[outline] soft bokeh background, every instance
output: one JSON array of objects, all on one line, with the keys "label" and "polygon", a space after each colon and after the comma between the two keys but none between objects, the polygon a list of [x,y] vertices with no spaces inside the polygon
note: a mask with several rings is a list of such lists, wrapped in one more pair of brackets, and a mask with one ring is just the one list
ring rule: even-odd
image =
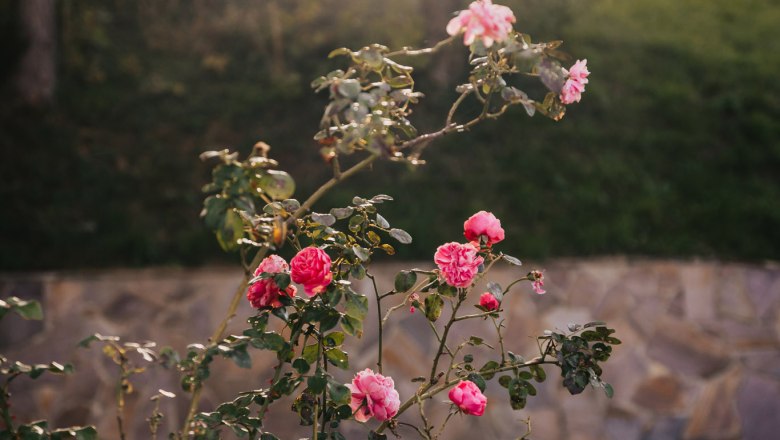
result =
[{"label": "soft bokeh background", "polygon": [[[225,259],[198,217],[209,169],[196,158],[204,149],[225,146],[247,152],[258,139],[273,145],[272,155],[297,179],[299,198],[309,193],[327,174],[312,140],[326,96],[313,94],[308,82],[340,64],[325,57],[332,48],[382,42],[392,47],[429,45],[445,37],[445,21],[468,2],[452,0],[363,0],[184,1],[56,0],[49,32],[53,71],[45,75],[46,63],[34,64],[41,81],[31,86],[29,69],[21,84],[17,78],[26,49],[19,0],[1,0],[0,5],[0,79],[4,85],[0,115],[1,269],[16,270],[201,263]],[[564,121],[556,123],[539,116],[529,119],[519,107],[498,121],[486,123],[470,133],[443,140],[427,153],[428,166],[414,171],[386,163],[333,192],[321,206],[343,206],[355,194],[389,193],[397,199],[386,214],[395,224],[410,231],[417,240],[402,256],[428,259],[436,245],[458,234],[462,220],[478,209],[493,210],[508,229],[509,251],[528,257],[607,255],[697,256],[756,261],[780,257],[780,87],[776,77],[780,62],[780,46],[774,34],[780,10],[772,0],[631,0],[505,0],[517,14],[517,28],[541,40],[564,39],[564,49],[578,58],[587,58],[592,74],[584,102],[572,106]],[[455,95],[454,86],[465,77],[464,48],[457,46],[418,64],[419,88],[428,95],[412,119],[423,131],[438,127]],[[50,86],[51,94],[30,99],[30,87]],[[23,106],[20,91],[38,106]]]},{"label": "soft bokeh background", "polygon": [[[414,244],[399,249],[400,259],[429,261],[436,246],[461,236],[463,220],[480,208],[495,212],[508,232],[502,250],[549,269],[548,296],[525,293],[506,313],[518,332],[517,351],[525,353],[529,335],[576,320],[608,319],[626,341],[605,370],[605,379],[617,385],[613,401],[593,391],[568,399],[552,377],[526,411],[512,414],[495,406],[480,425],[462,421],[453,432],[517,438],[520,417],[533,416],[538,439],[768,438],[780,429],[780,266],[780,233],[780,44],[775,36],[780,10],[776,0],[501,0],[516,12],[518,29],[540,40],[564,39],[564,49],[577,58],[587,58],[592,75],[582,102],[571,106],[563,122],[527,117],[522,109],[436,143],[426,151],[427,166],[417,170],[386,162],[333,190],[318,206],[344,206],[355,195],[391,194],[397,201],[384,206],[384,217],[413,234]],[[188,342],[206,339],[226,309],[231,290],[241,277],[235,255],[224,255],[198,216],[210,169],[196,158],[205,149],[231,147],[245,153],[260,139],[272,145],[272,155],[298,182],[297,196],[303,198],[329,176],[313,140],[326,96],[311,93],[310,80],[341,65],[325,57],[332,48],[380,42],[392,47],[430,45],[445,37],[444,27],[452,12],[468,5],[466,0],[0,0],[0,298],[12,295],[42,300],[47,316],[42,324],[6,318],[0,328],[0,352],[27,362],[57,360],[75,362],[77,375],[16,384],[19,417],[46,416],[56,425],[100,423],[106,438],[113,437],[112,370],[97,351],[73,351],[75,342],[94,330],[132,340],[151,338],[182,351]],[[427,94],[412,119],[422,132],[439,128],[465,74],[465,49],[457,44],[427,60],[413,60],[420,89]],[[388,349],[400,374],[410,373],[430,342],[411,332],[419,315],[403,318]],[[177,390],[176,377],[156,369],[130,402],[135,438],[144,438],[149,396],[159,387]],[[206,392],[205,406],[214,405],[247,388],[245,372],[221,361],[219,381]],[[366,338],[352,359],[356,369],[368,366],[373,339]],[[187,402],[166,406],[168,429],[175,431]],[[267,360],[257,353],[249,382],[267,379]],[[250,308],[244,303],[230,331],[239,332]],[[389,280],[397,266],[377,268]]]}]

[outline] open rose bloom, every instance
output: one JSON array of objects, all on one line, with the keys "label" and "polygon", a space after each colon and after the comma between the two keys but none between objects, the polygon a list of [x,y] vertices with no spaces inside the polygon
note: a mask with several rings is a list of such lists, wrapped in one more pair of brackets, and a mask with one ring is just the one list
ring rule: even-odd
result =
[{"label": "open rose bloom", "polygon": [[303,249],[290,261],[291,273],[291,278],[293,282],[303,285],[305,293],[310,297],[323,292],[332,281],[331,264],[331,258],[321,249],[309,246]]},{"label": "open rose bloom", "polygon": [[463,244],[451,242],[446,244],[439,246],[434,256],[434,260],[448,285],[461,288],[469,287],[474,278],[478,272],[479,267],[485,260],[477,254],[477,250],[472,244]]},{"label": "open rose bloom", "polygon": [[350,405],[356,421],[365,422],[373,417],[380,421],[388,420],[397,414],[400,404],[399,393],[395,390],[393,379],[374,372],[368,368],[357,373],[350,384],[345,385],[352,391]]},{"label": "open rose bloom", "polygon": [[478,242],[480,238],[484,238],[488,247],[505,239],[505,231],[501,226],[501,222],[492,213],[484,211],[479,211],[464,222],[464,236],[471,242]]},{"label": "open rose bloom", "polygon": [[[279,300],[280,294],[292,297],[295,295],[297,289],[293,286],[289,286],[283,290],[279,289],[275,282],[272,278],[266,278],[258,281],[250,286],[247,292],[247,297],[253,307],[257,308],[278,307],[282,305]],[[289,267],[286,261],[282,258],[276,255],[271,255],[263,260],[255,271],[253,276],[258,276],[263,273],[275,274],[280,273],[285,273],[289,271]]]},{"label": "open rose bloom", "polygon": [[480,390],[477,385],[470,381],[460,381],[457,385],[450,390],[448,396],[451,401],[465,414],[479,416],[483,415],[486,406],[487,400]]},{"label": "open rose bloom", "polygon": [[492,4],[492,0],[480,0],[470,3],[469,9],[460,11],[457,16],[450,21],[446,28],[447,34],[454,36],[464,31],[464,44],[469,46],[478,38],[482,40],[483,45],[487,48],[492,46],[494,42],[500,42],[506,39],[512,29],[512,25],[516,20],[510,8],[504,6]]}]

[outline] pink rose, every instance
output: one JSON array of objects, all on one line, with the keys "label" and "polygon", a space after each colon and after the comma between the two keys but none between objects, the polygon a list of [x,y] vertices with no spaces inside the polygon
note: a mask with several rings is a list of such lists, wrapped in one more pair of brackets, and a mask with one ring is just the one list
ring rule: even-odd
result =
[{"label": "pink rose", "polygon": [[498,309],[500,304],[496,297],[490,292],[485,292],[480,296],[480,300],[479,304],[484,308],[489,311],[493,311]]},{"label": "pink rose", "polygon": [[469,286],[478,272],[478,268],[485,261],[477,254],[477,250],[472,244],[463,244],[451,242],[446,244],[439,246],[434,256],[434,260],[442,273],[447,283],[452,286],[464,288]]},{"label": "pink rose", "polygon": [[303,285],[305,293],[310,297],[323,292],[332,281],[331,264],[331,259],[322,249],[315,247],[308,247],[301,250],[290,262],[291,270],[291,278],[293,282]]},{"label": "pink rose", "polygon": [[397,414],[400,404],[399,394],[394,388],[393,379],[377,373],[368,368],[357,373],[350,384],[345,385],[352,391],[350,406],[357,421],[364,422],[373,417],[380,421],[388,420]]},{"label": "pink rose", "polygon": [[450,400],[456,405],[466,414],[478,416],[483,415],[486,406],[487,400],[480,390],[477,385],[470,381],[460,381],[457,385],[450,390],[448,395]]},{"label": "pink rose", "polygon": [[[289,286],[283,290],[279,289],[273,278],[265,278],[257,281],[248,288],[247,297],[253,307],[257,308],[274,307],[280,307],[279,295],[282,294],[292,298],[296,292],[295,286]],[[277,255],[271,255],[263,260],[254,272],[254,276],[258,276],[263,273],[275,274],[288,272],[289,267],[285,260]]]},{"label": "pink rose", "polygon": [[478,241],[481,236],[486,237],[488,246],[501,241],[505,238],[505,233],[501,226],[500,221],[492,213],[484,211],[479,211],[464,222],[464,235],[468,241]]},{"label": "pink rose", "polygon": [[472,44],[476,38],[480,38],[486,48],[491,46],[494,42],[500,42],[507,38],[512,29],[512,25],[516,20],[510,8],[499,5],[493,5],[491,0],[479,0],[471,3],[468,10],[463,10],[447,24],[446,30],[449,35],[456,35],[465,29],[464,38],[464,44],[468,46]]},{"label": "pink rose", "polygon": [[578,60],[569,70],[563,69],[568,75],[568,77],[561,91],[560,96],[561,102],[567,105],[575,102],[579,102],[581,98],[581,94],[585,91],[585,86],[588,82],[587,78],[590,73],[587,68],[587,60]]}]

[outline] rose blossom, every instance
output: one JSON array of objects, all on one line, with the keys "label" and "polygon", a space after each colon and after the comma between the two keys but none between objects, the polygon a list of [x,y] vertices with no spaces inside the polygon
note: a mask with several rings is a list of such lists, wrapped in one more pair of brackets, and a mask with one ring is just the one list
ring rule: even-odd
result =
[{"label": "rose blossom", "polygon": [[464,235],[468,241],[478,241],[481,236],[487,237],[487,245],[490,246],[501,241],[505,238],[505,233],[501,226],[500,220],[495,217],[492,213],[484,211],[479,211],[464,222]]},{"label": "rose blossom", "polygon": [[452,36],[456,35],[465,29],[464,38],[464,45],[472,45],[476,38],[480,38],[486,48],[492,46],[494,41],[500,42],[504,40],[512,30],[512,25],[516,20],[510,8],[499,5],[493,5],[491,0],[473,1],[469,6],[469,9],[460,11],[457,16],[450,20],[446,28],[447,33]]},{"label": "rose blossom", "polygon": [[305,293],[310,297],[323,292],[332,280],[331,265],[331,259],[322,249],[315,247],[308,247],[301,250],[290,262],[291,272],[291,279],[296,283],[303,285]]},{"label": "rose blossom", "polygon": [[393,417],[397,414],[400,404],[399,394],[394,388],[393,379],[374,372],[368,368],[357,373],[350,384],[345,385],[352,391],[350,405],[356,421],[364,422],[373,417],[380,421],[385,421]]},{"label": "rose blossom", "polygon": [[488,292],[484,292],[480,297],[480,301],[479,304],[484,308],[489,311],[493,311],[498,309],[500,304],[496,297],[492,293]]},{"label": "rose blossom", "polygon": [[451,242],[446,244],[439,246],[434,256],[434,260],[442,273],[447,283],[452,286],[464,288],[469,286],[476,275],[479,267],[484,262],[483,258],[477,255],[477,250],[472,244],[463,244]]},{"label": "rose blossom", "polygon": [[[257,281],[248,288],[247,297],[253,307],[257,308],[272,307],[279,307],[282,305],[278,298],[281,293],[289,297],[293,297],[296,292],[295,286],[288,286],[285,290],[280,290],[273,278],[266,278]],[[275,274],[278,273],[285,273],[289,271],[289,267],[285,260],[277,255],[271,255],[263,260],[254,272],[254,276],[258,276],[263,273]]]},{"label": "rose blossom", "polygon": [[568,78],[562,88],[560,95],[561,102],[564,104],[569,104],[580,101],[581,95],[585,90],[585,86],[588,82],[587,78],[590,73],[587,68],[587,59],[583,60],[578,60],[569,70],[563,69],[564,73],[568,74]]},{"label": "rose blossom", "polygon": [[450,390],[448,395],[450,400],[462,410],[466,414],[478,416],[483,415],[486,406],[487,400],[480,390],[477,385],[470,381],[460,381],[457,385]]}]

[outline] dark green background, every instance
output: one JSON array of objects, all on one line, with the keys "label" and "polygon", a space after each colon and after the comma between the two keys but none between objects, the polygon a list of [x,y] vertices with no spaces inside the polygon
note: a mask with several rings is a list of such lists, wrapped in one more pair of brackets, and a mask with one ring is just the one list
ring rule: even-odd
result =
[{"label": "dark green background", "polygon": [[[550,0],[504,1],[517,15],[516,28],[541,40],[564,39],[564,50],[587,61],[592,75],[582,102],[571,106],[565,120],[556,123],[540,116],[528,118],[520,108],[469,133],[441,140],[426,152],[427,166],[411,171],[399,164],[385,163],[338,188],[318,205],[322,211],[349,203],[353,195],[390,194],[397,199],[382,213],[396,226],[409,230],[416,242],[402,250],[402,257],[429,259],[438,244],[460,239],[462,221],[478,209],[492,210],[501,219],[508,237],[502,249],[523,258],[616,254],[756,260],[780,258],[780,50],[776,33],[780,10],[774,0]],[[311,93],[309,81],[339,65],[325,57],[331,48],[381,42],[393,47],[428,44],[443,38],[448,13],[465,7],[467,1],[378,0],[179,1],[65,0],[57,1],[58,85],[53,105],[31,110],[15,104],[9,81],[24,47],[16,17],[19,1],[0,0],[0,81],[4,82],[0,118],[0,270],[18,270],[164,264],[195,264],[226,259],[198,216],[209,169],[196,158],[205,149],[228,146],[247,152],[258,139],[271,143],[273,156],[298,180],[297,197],[304,198],[328,176],[312,140],[326,97]],[[412,119],[424,132],[438,127],[455,95],[454,86],[465,77],[465,48],[456,46],[427,61],[416,61],[419,88],[427,95]]]}]

